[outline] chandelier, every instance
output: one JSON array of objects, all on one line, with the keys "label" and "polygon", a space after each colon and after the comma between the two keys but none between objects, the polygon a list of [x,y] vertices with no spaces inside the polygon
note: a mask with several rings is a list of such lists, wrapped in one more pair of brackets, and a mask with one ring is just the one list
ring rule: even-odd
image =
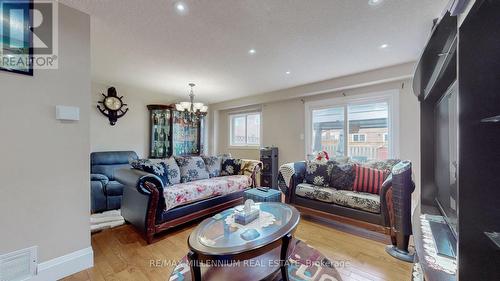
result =
[{"label": "chandelier", "polygon": [[208,106],[207,106],[202,103],[195,103],[194,100],[194,94],[193,87],[196,85],[193,83],[189,83],[190,88],[190,95],[189,93],[190,101],[188,102],[182,102],[175,104],[176,110],[184,113],[184,118],[188,120],[189,121],[195,121],[197,120],[207,112],[208,108]]}]

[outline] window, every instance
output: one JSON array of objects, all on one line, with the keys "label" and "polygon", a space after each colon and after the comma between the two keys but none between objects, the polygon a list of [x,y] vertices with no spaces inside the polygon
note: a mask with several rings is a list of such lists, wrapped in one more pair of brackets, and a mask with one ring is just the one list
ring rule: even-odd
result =
[{"label": "window", "polygon": [[396,141],[390,138],[395,134],[390,133],[392,121],[391,115],[394,111],[390,105],[398,103],[393,101],[395,95],[388,94],[383,96],[352,99],[346,98],[339,98],[323,101],[318,101],[306,103],[306,129],[308,133],[306,137],[306,154],[312,154],[318,151],[327,151],[329,155],[334,157],[347,156],[359,162],[364,162],[372,160],[384,160],[394,155]]},{"label": "window", "polygon": [[230,114],[230,146],[260,146],[260,135],[261,125],[260,127],[261,113],[246,113],[242,114]]},{"label": "window", "polygon": [[352,134],[351,137],[352,142],[366,142],[366,134]]},{"label": "window", "polygon": [[[325,150],[332,156],[344,156],[344,150],[343,140],[344,132],[344,107],[333,107],[331,108],[313,110],[312,118],[313,120],[313,128],[312,132],[313,136],[313,151],[318,151]],[[317,137],[321,134],[321,138]]]}]

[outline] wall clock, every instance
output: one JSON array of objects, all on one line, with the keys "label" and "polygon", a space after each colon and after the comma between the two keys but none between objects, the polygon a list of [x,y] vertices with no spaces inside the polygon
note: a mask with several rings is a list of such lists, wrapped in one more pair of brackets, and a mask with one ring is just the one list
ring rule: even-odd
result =
[{"label": "wall clock", "polygon": [[[99,101],[97,107],[99,111],[109,119],[110,125],[115,125],[118,119],[122,117],[127,113],[129,109],[124,107],[128,106],[123,101],[123,96],[119,97],[117,95],[116,89],[113,87],[109,87],[106,95],[102,92],[103,100]],[[102,108],[99,104],[103,104]]]}]

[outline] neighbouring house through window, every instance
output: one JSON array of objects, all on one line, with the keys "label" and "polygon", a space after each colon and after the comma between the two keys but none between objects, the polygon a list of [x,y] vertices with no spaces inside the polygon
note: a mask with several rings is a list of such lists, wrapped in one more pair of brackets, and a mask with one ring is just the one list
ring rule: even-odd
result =
[{"label": "neighbouring house through window", "polygon": [[254,146],[259,147],[261,141],[260,137],[261,125],[261,112],[253,112],[251,113],[245,113],[231,114],[229,115],[230,123],[230,146]]},{"label": "neighbouring house through window", "polygon": [[332,157],[348,156],[357,161],[362,162],[373,160],[383,160],[393,156],[395,141],[391,138],[392,134],[392,114],[393,95],[384,95],[384,96],[356,98],[340,98],[306,103],[306,128],[307,132],[306,143],[306,153],[310,155],[318,151],[327,151]]},{"label": "neighbouring house through window", "polygon": [[366,134],[351,134],[352,139],[351,137],[352,142],[366,142]]}]

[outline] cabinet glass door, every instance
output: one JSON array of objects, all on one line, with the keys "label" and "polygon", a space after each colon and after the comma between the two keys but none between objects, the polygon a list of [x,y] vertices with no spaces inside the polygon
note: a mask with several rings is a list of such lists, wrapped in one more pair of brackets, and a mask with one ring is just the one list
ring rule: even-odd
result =
[{"label": "cabinet glass door", "polygon": [[199,128],[200,122],[198,121],[190,122],[185,116],[184,112],[173,111],[173,155],[198,155],[200,151],[199,142]]},{"label": "cabinet glass door", "polygon": [[170,110],[151,110],[151,153],[150,158],[165,158],[169,155],[170,145],[170,121],[171,115]]}]

